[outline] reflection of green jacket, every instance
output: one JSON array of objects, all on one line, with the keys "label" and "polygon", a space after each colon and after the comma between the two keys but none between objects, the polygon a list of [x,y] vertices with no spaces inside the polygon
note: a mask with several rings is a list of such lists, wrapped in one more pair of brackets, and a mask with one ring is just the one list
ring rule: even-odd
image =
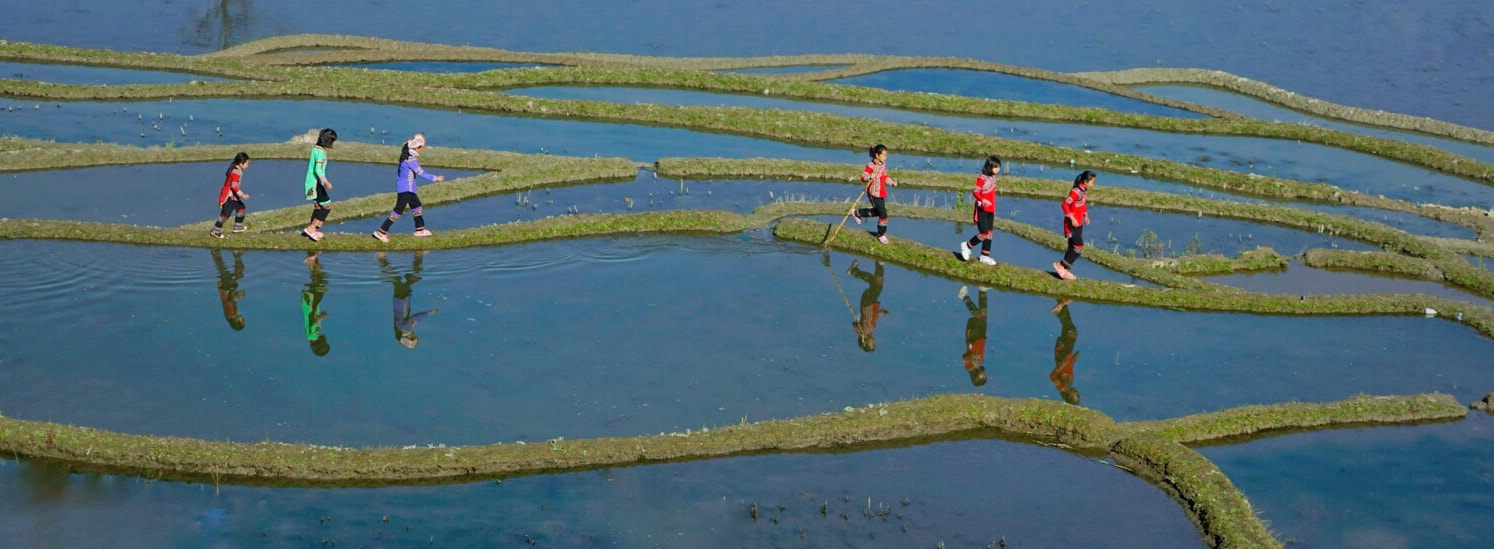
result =
[{"label": "reflection of green jacket", "polygon": [[306,336],[309,341],[314,341],[321,337],[320,330],[320,319],[319,302],[322,297],[320,293],[309,290],[304,290],[301,294],[301,307],[303,314],[304,324]]},{"label": "reflection of green jacket", "polygon": [[316,187],[326,176],[326,169],[327,155],[323,148],[316,146],[311,151],[304,186],[304,196],[309,200],[314,200],[317,196],[316,191]]}]

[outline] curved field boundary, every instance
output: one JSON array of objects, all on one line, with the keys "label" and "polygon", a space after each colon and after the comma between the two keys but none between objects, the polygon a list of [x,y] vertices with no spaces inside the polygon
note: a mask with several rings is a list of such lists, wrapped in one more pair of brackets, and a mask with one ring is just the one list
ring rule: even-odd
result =
[{"label": "curved field boundary", "polygon": [[[336,89],[357,80],[379,91],[406,88],[488,88],[554,84],[663,86],[751,94],[770,89],[781,95],[803,99],[844,102],[975,115],[1039,119],[1177,132],[1252,136],[1313,142],[1415,164],[1494,185],[1494,166],[1428,146],[1359,135],[1305,125],[1268,122],[1129,91],[1121,87],[1096,84],[1104,91],[1212,114],[1217,118],[1196,120],[1120,113],[1102,109],[971,98],[942,94],[898,92],[757,75],[703,72],[693,60],[593,54],[531,54],[534,62],[573,64],[571,68],[493,70],[474,74],[432,74],[360,69],[299,67],[328,61],[327,56],[349,56],[382,50],[346,45],[365,42],[384,49],[394,58],[426,59],[436,52],[461,51],[467,57],[477,56],[483,49],[332,36],[301,35],[289,43],[306,47],[339,48],[332,51],[270,55],[271,61],[291,65],[266,64],[265,59],[215,55],[191,57],[157,54],[121,53],[25,43],[0,44],[0,60],[102,65],[202,73],[218,76],[284,83],[309,79],[322,85],[294,94],[337,99],[396,102],[464,108],[458,105],[432,103],[417,96],[393,98],[375,91],[340,97]],[[968,60],[895,58],[875,62],[902,68],[918,66],[955,67],[1013,73],[1083,85],[1084,79],[1051,72]],[[285,86],[264,86],[252,81],[194,83],[161,85],[195,97],[283,96],[291,90]],[[30,97],[86,99],[58,88],[36,88],[16,85],[0,89],[0,93]],[[491,49],[493,60],[514,61],[523,55]],[[553,101],[540,100],[541,110],[528,115],[545,115],[560,107]],[[720,60],[706,60],[707,65],[719,64]],[[121,86],[141,90],[150,86]],[[370,61],[350,58],[342,62]],[[1086,163],[1084,167],[1105,167]]]},{"label": "curved field boundary", "polygon": [[1365,125],[1412,131],[1486,145],[1494,145],[1494,132],[1450,123],[1430,118],[1341,105],[1302,95],[1255,80],[1221,71],[1191,68],[1138,68],[1114,71],[1070,73],[1074,76],[1113,85],[1128,86],[1167,84],[1199,85],[1225,90],[1309,114]]},{"label": "curved field boundary", "polygon": [[485,445],[358,449],[268,442],[238,443],[124,434],[73,426],[0,417],[0,452],[18,458],[61,461],[77,470],[171,480],[273,486],[376,486],[441,484],[592,469],[789,452],[852,451],[980,433],[986,436],[1047,444],[1082,453],[1110,453],[1123,468],[1157,484],[1180,501],[1208,544],[1217,547],[1281,547],[1252,509],[1245,497],[1211,461],[1182,444],[1231,437],[1270,434],[1277,431],[1447,421],[1465,417],[1469,409],[1445,394],[1363,397],[1325,404],[1291,403],[1240,408],[1167,420],[1116,424],[1108,415],[1090,409],[1038,399],[1011,399],[964,394],[872,405],[841,412],[661,435]]}]

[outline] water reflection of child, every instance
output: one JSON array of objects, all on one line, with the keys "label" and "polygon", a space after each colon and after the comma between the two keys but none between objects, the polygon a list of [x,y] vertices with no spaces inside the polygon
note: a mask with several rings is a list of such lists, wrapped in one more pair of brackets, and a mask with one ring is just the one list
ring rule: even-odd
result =
[{"label": "water reflection of child", "polygon": [[862,293],[860,300],[860,319],[851,323],[858,336],[858,343],[865,352],[873,352],[876,346],[874,335],[878,318],[889,313],[881,309],[879,297],[883,288],[884,276],[884,266],[882,261],[877,261],[874,274],[859,270],[859,260],[853,260],[848,269],[847,273],[868,283],[869,287]]},{"label": "water reflection of child", "polygon": [[413,349],[418,345],[418,337],[413,331],[414,326],[421,320],[428,316],[438,314],[437,309],[411,314],[410,298],[413,284],[422,279],[419,275],[422,269],[423,251],[415,252],[410,273],[401,274],[390,267],[385,252],[379,251],[377,257],[381,270],[389,277],[394,286],[393,309],[393,318],[394,334],[397,341],[406,348]]},{"label": "water reflection of child", "polygon": [[1070,404],[1078,405],[1080,401],[1079,392],[1073,386],[1074,373],[1073,368],[1079,355],[1074,349],[1078,334],[1077,329],[1071,319],[1068,307],[1070,300],[1064,299],[1049,311],[1057,315],[1062,325],[1062,330],[1055,343],[1055,366],[1049,377],[1064,400]]},{"label": "water reflection of child", "polygon": [[322,272],[318,252],[310,252],[303,261],[308,266],[310,273],[310,281],[303,290],[301,294],[301,306],[306,337],[314,354],[318,356],[325,356],[330,350],[330,344],[322,333],[321,321],[327,316],[326,312],[321,310],[320,304],[327,290],[327,276]]},{"label": "water reflection of child", "polygon": [[242,251],[233,251],[234,266],[232,272],[227,269],[219,249],[210,249],[210,253],[215,263],[218,272],[219,280],[217,285],[224,316],[229,325],[236,331],[242,330],[246,324],[242,315],[238,312],[237,299],[244,297],[245,292],[238,289],[238,280],[244,276],[244,265],[242,261]]},{"label": "water reflection of child", "polygon": [[987,328],[987,314],[988,308],[987,289],[983,287],[978,290],[978,304],[969,298],[967,287],[961,285],[958,294],[972,316],[967,321],[965,333],[966,349],[963,355],[964,365],[973,386],[983,386],[987,381],[984,364]]}]

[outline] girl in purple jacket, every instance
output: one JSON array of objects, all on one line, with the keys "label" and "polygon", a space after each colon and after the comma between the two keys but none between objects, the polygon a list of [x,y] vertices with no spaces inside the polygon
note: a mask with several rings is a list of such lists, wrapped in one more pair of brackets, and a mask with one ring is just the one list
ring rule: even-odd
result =
[{"label": "girl in purple jacket", "polygon": [[425,226],[423,215],[422,204],[416,192],[415,176],[431,181],[438,182],[445,180],[443,176],[427,173],[421,167],[418,161],[418,155],[426,144],[425,135],[417,133],[403,145],[401,152],[396,185],[397,197],[396,205],[378,230],[372,233],[373,237],[385,243],[389,242],[388,230],[403,214],[408,206],[411,210],[415,226],[414,236],[423,237],[433,235]]}]

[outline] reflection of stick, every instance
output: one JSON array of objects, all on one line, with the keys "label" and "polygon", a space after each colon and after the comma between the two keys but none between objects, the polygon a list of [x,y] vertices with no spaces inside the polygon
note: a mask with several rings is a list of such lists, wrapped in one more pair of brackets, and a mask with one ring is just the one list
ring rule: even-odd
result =
[{"label": "reflection of stick", "polygon": [[861,193],[857,194],[850,208],[840,223],[828,237],[823,244],[823,247],[827,249],[845,223],[856,210],[856,206],[859,205],[859,200],[861,196],[867,192],[872,181],[868,181]]},{"label": "reflection of stick", "polygon": [[826,256],[825,266],[830,274],[835,285],[848,311],[852,317],[853,322],[859,320],[855,311],[849,303],[849,301],[844,292],[828,260],[828,252],[825,252]]}]

